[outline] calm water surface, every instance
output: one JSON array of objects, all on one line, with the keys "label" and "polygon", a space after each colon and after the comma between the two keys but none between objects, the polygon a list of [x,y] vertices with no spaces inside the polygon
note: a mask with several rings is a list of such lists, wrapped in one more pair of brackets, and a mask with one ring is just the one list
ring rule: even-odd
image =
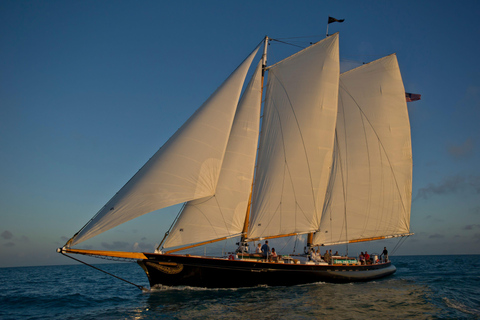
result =
[{"label": "calm water surface", "polygon": [[[316,318],[341,319],[480,319],[480,256],[413,256],[391,257],[397,268],[397,273],[389,278],[367,283],[343,284],[332,284],[320,283],[289,287],[265,287],[238,289],[156,288],[145,294],[137,288],[83,265],[6,268],[0,269],[0,319],[207,319],[276,319],[280,318],[295,319],[312,319]],[[142,269],[135,263],[96,265],[107,271],[148,288],[148,281]]]}]

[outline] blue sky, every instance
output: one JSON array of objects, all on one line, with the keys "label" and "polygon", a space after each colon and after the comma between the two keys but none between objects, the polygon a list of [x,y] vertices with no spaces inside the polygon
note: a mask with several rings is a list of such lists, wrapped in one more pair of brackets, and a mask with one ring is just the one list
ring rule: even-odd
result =
[{"label": "blue sky", "polygon": [[[346,19],[344,23],[331,23],[329,33],[340,32],[340,57],[343,65],[359,65],[393,53],[397,54],[407,92],[422,93],[422,101],[409,103],[414,161],[414,172],[411,228],[415,235],[404,242],[396,254],[480,254],[480,128],[480,69],[477,62],[480,52],[480,2],[476,1],[340,1],[220,1],[2,1],[0,5],[0,253],[0,267],[71,263],[55,252],[96,213],[202,103],[264,37],[283,38],[318,35],[303,41],[318,41],[325,35],[327,16]],[[142,217],[99,237],[96,243],[100,248],[131,250],[135,247],[150,250],[160,241],[174,216],[177,207]],[[269,47],[269,64],[277,61],[296,48],[273,42]],[[360,247],[380,251],[384,243],[370,243]],[[396,245],[396,240],[387,242],[390,249]]]}]

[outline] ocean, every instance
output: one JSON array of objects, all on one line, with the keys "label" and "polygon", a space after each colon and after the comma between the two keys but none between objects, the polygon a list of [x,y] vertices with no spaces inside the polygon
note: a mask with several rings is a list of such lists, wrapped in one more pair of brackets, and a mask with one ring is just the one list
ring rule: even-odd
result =
[{"label": "ocean", "polygon": [[[147,292],[82,264],[74,265],[7,268],[0,268],[0,319],[216,319],[410,319],[480,319],[480,255],[456,255],[452,256],[395,256],[390,258],[397,269],[396,274],[387,278],[367,283],[338,284],[320,283],[287,287],[264,287],[231,289],[171,288],[158,288]],[[148,288],[148,281],[142,269],[135,263],[96,264],[106,271]]]}]

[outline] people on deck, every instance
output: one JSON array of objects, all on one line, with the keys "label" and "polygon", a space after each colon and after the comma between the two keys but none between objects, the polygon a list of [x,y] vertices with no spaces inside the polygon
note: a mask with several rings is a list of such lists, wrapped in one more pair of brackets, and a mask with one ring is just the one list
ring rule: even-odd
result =
[{"label": "people on deck", "polygon": [[381,255],[382,257],[383,255],[383,260],[384,262],[388,262],[388,251],[385,246],[384,249]]},{"label": "people on deck", "polygon": [[324,256],[324,260],[328,263],[330,263],[331,257],[328,250],[327,250]]},{"label": "people on deck", "polygon": [[270,248],[268,244],[268,241],[265,241],[264,245],[261,247],[262,255],[263,255],[265,259],[267,259],[269,254],[270,254]]},{"label": "people on deck", "polygon": [[363,252],[362,251],[359,257],[360,264],[363,265],[365,264],[365,257]]},{"label": "people on deck", "polygon": [[261,245],[259,242],[258,245],[256,248],[256,249],[255,253],[260,254],[262,253]]},{"label": "people on deck", "polygon": [[272,248],[270,258],[271,261],[276,262],[278,261],[278,256],[275,250],[275,248]]},{"label": "people on deck", "polygon": [[366,264],[368,264],[370,261],[370,256],[367,251],[365,251],[365,255],[364,256]]},{"label": "people on deck", "polygon": [[337,250],[334,255],[335,256],[339,256],[339,254]]},{"label": "people on deck", "polygon": [[317,255],[314,249],[312,249],[310,255],[310,257],[309,257],[311,261],[317,261]]}]

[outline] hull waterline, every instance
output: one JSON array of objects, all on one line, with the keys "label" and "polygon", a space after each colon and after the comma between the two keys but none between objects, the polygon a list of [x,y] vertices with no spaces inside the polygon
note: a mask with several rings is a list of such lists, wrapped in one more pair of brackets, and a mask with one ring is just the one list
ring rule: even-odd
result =
[{"label": "hull waterline", "polygon": [[395,273],[396,269],[390,262],[380,264],[364,265],[323,265],[307,264],[277,263],[242,260],[232,260],[191,256],[146,254],[149,259],[138,261],[148,276],[151,287],[158,285],[173,286],[185,286],[215,288],[228,288],[251,287],[264,285],[271,286],[287,286],[319,282],[343,283],[368,281],[385,277]]}]

